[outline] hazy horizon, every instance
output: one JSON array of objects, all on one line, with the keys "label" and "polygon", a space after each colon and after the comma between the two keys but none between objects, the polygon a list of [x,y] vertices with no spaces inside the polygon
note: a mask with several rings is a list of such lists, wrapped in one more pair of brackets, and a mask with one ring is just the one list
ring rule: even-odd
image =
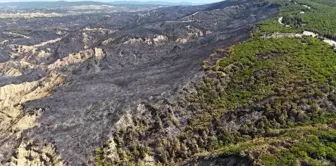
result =
[{"label": "hazy horizon", "polygon": [[[222,1],[220,0],[206,0],[208,1],[200,0],[182,0],[184,1],[178,0],[126,0],[125,2],[129,1],[146,2],[159,2],[176,3],[184,3],[201,4],[212,3]],[[118,1],[120,2],[122,0],[0,0],[0,3],[15,2],[50,2],[64,1],[73,2],[86,1],[90,1],[105,2],[106,3]]]}]

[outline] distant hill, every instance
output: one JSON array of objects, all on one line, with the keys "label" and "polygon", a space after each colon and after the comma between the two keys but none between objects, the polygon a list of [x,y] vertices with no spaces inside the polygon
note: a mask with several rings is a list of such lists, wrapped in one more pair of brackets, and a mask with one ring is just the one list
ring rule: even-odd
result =
[{"label": "distant hill", "polygon": [[41,1],[36,1],[32,2],[14,2],[0,3],[0,8],[6,8],[25,9],[29,9],[54,8],[67,8],[76,6],[91,5],[102,5],[120,7],[134,8],[141,7],[148,7],[167,6],[183,6],[192,5],[192,3],[183,2],[179,3],[174,3],[158,1],[148,2],[127,1],[117,1],[109,3],[109,2],[84,1],[77,2],[59,1],[48,2],[42,1]]},{"label": "distant hill", "polygon": [[0,3],[0,8],[12,8],[23,9],[27,9],[32,8],[30,9],[37,8],[66,8],[75,6],[90,5],[104,5],[113,6],[112,4],[108,3],[99,2],[89,1],[71,2],[63,1],[47,2],[41,1],[37,1],[35,2],[16,2]]},{"label": "distant hill", "polygon": [[116,1],[112,2],[112,4],[123,5],[154,5],[171,6],[178,6],[182,5],[183,6],[192,5],[192,3],[188,2],[178,2],[176,3],[172,2],[156,1],[138,2],[140,1]]}]

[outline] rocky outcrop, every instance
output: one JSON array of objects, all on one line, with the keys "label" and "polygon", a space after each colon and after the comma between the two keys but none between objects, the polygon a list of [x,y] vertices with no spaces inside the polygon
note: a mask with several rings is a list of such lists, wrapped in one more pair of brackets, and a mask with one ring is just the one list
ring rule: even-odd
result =
[{"label": "rocky outcrop", "polygon": [[78,64],[82,63],[90,58],[94,58],[98,63],[105,55],[105,54],[101,48],[93,48],[95,49],[90,49],[71,54],[61,59],[59,59],[55,62],[47,66],[48,69],[52,71],[57,69],[64,68],[71,65]]},{"label": "rocky outcrop", "polygon": [[11,161],[11,165],[16,165],[20,166],[21,165],[49,165],[60,166],[64,166],[65,164],[61,159],[57,152],[55,147],[51,145],[46,145],[41,148],[39,146],[35,145],[33,141],[28,141],[28,143],[21,143],[20,145],[14,153],[15,155],[12,156]]},{"label": "rocky outcrop", "polygon": [[160,44],[168,41],[168,37],[163,35],[155,35],[154,37],[150,38],[140,38],[142,37],[128,39],[128,40],[124,42],[124,44],[128,44],[132,45],[135,44],[144,43],[150,45],[158,45]]}]

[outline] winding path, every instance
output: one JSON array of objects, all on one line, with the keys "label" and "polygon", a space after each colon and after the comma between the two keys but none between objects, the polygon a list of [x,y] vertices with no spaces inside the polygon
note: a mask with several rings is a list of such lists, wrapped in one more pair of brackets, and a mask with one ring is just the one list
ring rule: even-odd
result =
[{"label": "winding path", "polygon": [[[336,48],[336,41],[328,38],[324,37],[321,35],[320,34],[308,31],[304,31],[302,34],[298,33],[275,33],[270,36],[264,38],[274,38],[289,37],[293,38],[294,37],[299,37],[310,36],[315,38],[319,38],[323,39],[324,42]],[[284,17],[280,17],[278,20],[279,24],[284,26],[286,25],[282,22],[283,18]]]}]

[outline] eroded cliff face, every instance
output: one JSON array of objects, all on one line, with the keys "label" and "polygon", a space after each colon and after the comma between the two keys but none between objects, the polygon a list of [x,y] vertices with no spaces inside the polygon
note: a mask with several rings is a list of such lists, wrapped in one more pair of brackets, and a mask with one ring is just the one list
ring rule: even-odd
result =
[{"label": "eroded cliff face", "polygon": [[[40,125],[36,121],[43,111],[43,108],[28,110],[24,110],[24,103],[35,100],[41,99],[46,97],[50,95],[53,90],[58,86],[64,83],[64,77],[59,75],[55,72],[51,72],[47,76],[35,81],[30,82],[26,82],[19,84],[10,84],[0,87],[0,106],[1,110],[0,119],[0,137],[3,142],[0,146],[1,149],[7,149],[5,150],[1,150],[1,158],[12,158],[16,160],[18,165],[22,164],[23,156],[13,156],[14,152],[19,144],[24,143],[20,141],[24,138],[24,130]],[[23,153],[23,149],[21,149],[19,153]]]},{"label": "eroded cliff face", "polygon": [[[193,7],[174,7],[131,13],[124,13],[109,15],[93,15],[77,16],[78,26],[71,25],[74,16],[64,17],[62,21],[58,18],[47,18],[25,19],[3,26],[1,36],[4,40],[0,45],[0,164],[5,165],[80,165],[85,164],[92,165],[94,160],[94,150],[108,141],[109,155],[110,160],[118,160],[119,156],[116,151],[113,136],[114,129],[132,125],[135,111],[137,115],[150,113],[149,108],[144,103],[167,99],[175,101],[180,95],[181,90],[193,80],[199,79],[202,74],[202,63],[215,48],[231,45],[249,38],[248,26],[273,16],[278,12],[277,7],[257,0],[242,0],[235,3],[228,3],[222,2],[217,4]],[[23,25],[34,32],[14,37],[8,33],[11,28]],[[153,156],[146,156],[145,163],[153,163]],[[45,27],[37,27],[34,23],[49,22]],[[167,132],[174,134],[178,129],[168,128]],[[176,122],[180,121],[178,113],[168,115],[175,116]],[[68,23],[69,27],[53,28]]]}]

